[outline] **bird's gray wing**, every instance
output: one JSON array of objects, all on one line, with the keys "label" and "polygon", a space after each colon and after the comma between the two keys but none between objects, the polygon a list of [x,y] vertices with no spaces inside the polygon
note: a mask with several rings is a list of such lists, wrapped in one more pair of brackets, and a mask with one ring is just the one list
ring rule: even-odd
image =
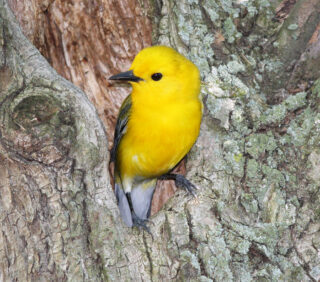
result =
[{"label": "bird's gray wing", "polygon": [[113,146],[111,150],[111,155],[110,162],[115,162],[116,160],[116,155],[118,147],[122,137],[126,131],[127,125],[129,118],[131,110],[132,103],[131,100],[131,93],[124,101],[120,109],[116,125],[114,136],[114,141]]},{"label": "bird's gray wing", "polygon": [[[113,147],[111,151],[111,157],[110,162],[115,162],[115,173],[114,171],[115,179],[115,191],[121,216],[125,224],[131,228],[134,224],[131,209],[129,203],[128,198],[123,189],[119,173],[117,170],[116,159],[117,151],[122,138],[126,131],[127,126],[131,111],[132,102],[131,99],[131,95],[129,95],[124,101],[120,109],[115,130]],[[131,194],[132,208],[136,216],[143,220],[147,219],[149,217],[150,213],[152,199],[157,179],[143,179],[138,181],[134,181],[132,189],[130,193]]]},{"label": "bird's gray wing", "polygon": [[111,152],[110,162],[114,162],[114,170],[115,188],[115,192],[121,216],[126,225],[130,227],[133,225],[131,211],[127,198],[123,189],[119,173],[117,170],[116,159],[117,151],[121,140],[126,131],[127,125],[129,119],[131,108],[132,103],[131,102],[131,94],[124,101],[120,109],[116,125],[114,136],[114,142],[112,147]]}]

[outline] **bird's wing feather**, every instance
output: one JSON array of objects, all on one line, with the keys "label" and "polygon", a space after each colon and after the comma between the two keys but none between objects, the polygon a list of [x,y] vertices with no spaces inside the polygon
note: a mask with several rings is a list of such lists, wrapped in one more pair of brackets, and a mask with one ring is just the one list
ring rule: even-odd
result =
[{"label": "bird's wing feather", "polygon": [[[131,94],[124,101],[120,109],[116,125],[114,136],[114,141],[113,146],[111,152],[110,162],[115,162],[117,153],[118,147],[122,138],[126,131],[127,125],[129,119],[131,108]],[[128,227],[132,227],[133,225],[131,210],[129,204],[128,199],[123,189],[121,181],[119,176],[116,170],[116,165],[114,166],[115,172],[114,170],[115,184],[115,192],[121,216],[124,222]]]},{"label": "bird's wing feather", "polygon": [[132,103],[131,100],[131,94],[127,96],[127,97],[122,104],[121,108],[120,109],[117,121],[115,130],[113,147],[111,151],[111,157],[110,162],[115,162],[117,150],[122,137],[126,131],[127,125],[129,118],[131,110]]},{"label": "bird's wing feather", "polygon": [[[136,215],[141,219],[146,219],[150,216],[151,204],[153,195],[155,188],[156,183],[156,179],[148,179],[140,181],[134,183],[134,187],[131,191],[131,197],[133,209]],[[132,103],[131,100],[131,95],[129,95],[124,101],[120,109],[115,130],[114,141],[113,147],[111,151],[111,162],[116,162],[116,156],[119,144],[126,131],[128,122],[130,115]],[[115,191],[121,216],[123,220],[127,226],[132,227],[133,223],[132,215],[127,197],[123,189],[120,178],[116,176],[117,172],[115,170]]]}]

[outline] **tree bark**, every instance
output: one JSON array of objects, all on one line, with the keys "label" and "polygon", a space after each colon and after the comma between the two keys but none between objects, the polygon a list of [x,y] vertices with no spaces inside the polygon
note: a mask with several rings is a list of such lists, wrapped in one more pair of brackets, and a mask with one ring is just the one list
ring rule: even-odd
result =
[{"label": "tree bark", "polygon": [[[126,228],[121,221],[111,185],[108,169],[108,142],[103,125],[96,110],[82,91],[57,74],[23,35],[5,0],[0,0],[0,220],[0,280],[9,281],[68,280],[152,281],[318,281],[320,277],[320,166],[319,159],[320,123],[319,102],[320,98],[319,61],[320,40],[319,29],[319,2],[314,0],[256,1],[162,1],[154,10],[154,43],[171,45],[198,64],[203,80],[204,112],[200,135],[188,158],[187,166],[188,178],[199,187],[198,199],[192,199],[183,191],[178,191],[157,214],[151,217],[150,227],[153,237],[139,230]],[[82,75],[78,80],[87,83]],[[85,72],[79,67],[79,73]]]},{"label": "tree bark", "polygon": [[[58,73],[82,89],[98,111],[99,116],[106,128],[109,138],[108,144],[111,149],[117,114],[121,104],[130,91],[129,87],[119,87],[110,83],[107,78],[112,75],[128,69],[136,53],[143,48],[151,45],[152,27],[151,15],[158,7],[151,7],[149,0],[138,1],[134,0],[123,0],[115,4],[113,0],[91,1],[75,1],[9,0],[8,2],[20,25],[24,34],[36,47]],[[159,211],[168,198],[172,196],[175,190],[173,182],[158,182],[158,187],[153,198],[152,213]]]}]

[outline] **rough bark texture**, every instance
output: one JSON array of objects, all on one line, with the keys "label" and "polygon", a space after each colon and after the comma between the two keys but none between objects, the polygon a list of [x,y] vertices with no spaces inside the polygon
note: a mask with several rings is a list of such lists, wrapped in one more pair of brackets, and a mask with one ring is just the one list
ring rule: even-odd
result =
[{"label": "rough bark texture", "polygon": [[151,10],[148,5],[148,0],[140,3],[147,7],[141,7],[138,1],[126,0],[115,3],[111,1],[75,1],[71,0],[65,1],[59,0],[55,1],[25,0],[9,0],[10,6],[18,20],[24,33],[28,38],[38,49],[58,73],[82,89],[96,108],[105,125],[112,133],[119,106],[123,99],[127,96],[129,88],[111,87],[107,78],[116,73],[127,69],[138,50],[151,45],[151,24],[149,19]]},{"label": "rough bark texture", "polygon": [[[82,89],[96,108],[100,118],[104,123],[109,139],[109,148],[111,148],[118,109],[124,99],[130,92],[130,88],[111,84],[107,77],[128,69],[135,55],[143,48],[151,45],[151,36],[152,24],[151,17],[152,11],[156,11],[157,6],[151,7],[150,2],[146,0],[141,1],[133,0],[113,1],[109,0],[95,1],[75,1],[9,0],[8,2],[20,25],[24,34],[36,47],[58,73]],[[168,182],[159,182],[153,201],[152,212],[154,213],[160,210],[166,200],[172,196],[175,190],[174,183]]]},{"label": "rough bark texture", "polygon": [[198,200],[190,199],[183,190],[178,192],[152,220],[151,228],[153,240],[148,234],[127,228],[122,224],[109,181],[107,143],[102,125],[95,110],[83,92],[56,74],[38,52],[23,36],[4,0],[0,0],[0,134],[0,223],[0,280],[57,280],[166,281],[170,280],[217,281],[318,281],[320,277],[320,166],[319,162],[320,120],[320,84],[318,67],[320,42],[319,25],[320,4],[314,0],[280,1],[253,0],[249,1],[162,1],[160,13],[155,17],[156,31],[155,43],[172,45],[198,65],[202,75],[205,110],[200,136],[190,155],[187,165],[188,177],[199,187]]}]

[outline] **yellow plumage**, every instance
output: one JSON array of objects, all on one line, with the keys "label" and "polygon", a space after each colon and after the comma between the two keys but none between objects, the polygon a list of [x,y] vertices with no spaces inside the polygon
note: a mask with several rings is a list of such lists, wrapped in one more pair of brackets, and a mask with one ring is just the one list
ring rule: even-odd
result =
[{"label": "yellow plumage", "polygon": [[[202,105],[200,97],[200,78],[198,68],[191,62],[171,48],[163,46],[154,46],[142,50],[135,58],[129,71],[112,77],[110,79],[128,80],[132,86],[132,94],[125,100],[119,114],[115,136],[114,154],[116,183],[127,195],[137,187],[143,191],[135,194],[143,194],[144,189],[154,189],[155,179],[167,173],[178,164],[189,151],[196,140],[199,133],[202,114]],[[141,199],[131,200],[142,206]],[[151,199],[147,199],[149,209],[151,204],[152,194]],[[135,211],[135,203],[133,207],[131,213]],[[145,226],[133,222],[133,225]],[[123,130],[119,130],[122,125]]]}]

